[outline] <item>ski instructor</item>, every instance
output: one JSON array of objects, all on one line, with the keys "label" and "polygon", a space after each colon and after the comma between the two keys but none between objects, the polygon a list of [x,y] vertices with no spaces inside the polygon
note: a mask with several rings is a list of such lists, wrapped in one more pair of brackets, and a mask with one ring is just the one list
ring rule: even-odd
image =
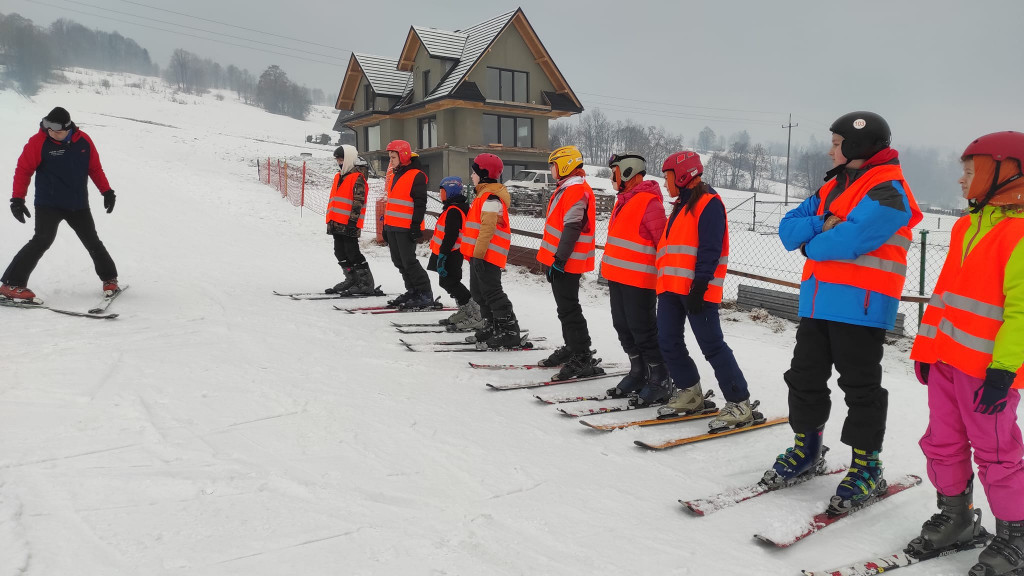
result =
[{"label": "ski instructor", "polygon": [[87,178],[101,191],[105,212],[112,213],[115,203],[115,194],[108,182],[91,138],[74,124],[67,109],[56,107],[41,120],[39,132],[29,139],[17,163],[13,183],[13,193],[10,204],[12,214],[21,223],[32,216],[25,204],[29,183],[35,173],[35,231],[33,236],[14,258],[1,278],[0,296],[17,300],[31,300],[36,296],[27,286],[28,279],[38,262],[54,241],[59,224],[64,220],[75,231],[91,257],[105,293],[109,296],[118,290],[116,266],[97,234],[92,214],[89,208]]}]

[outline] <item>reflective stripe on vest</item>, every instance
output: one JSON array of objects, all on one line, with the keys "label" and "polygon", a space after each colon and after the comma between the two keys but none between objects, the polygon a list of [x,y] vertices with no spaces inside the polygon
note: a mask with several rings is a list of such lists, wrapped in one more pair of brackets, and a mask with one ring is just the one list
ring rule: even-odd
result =
[{"label": "reflective stripe on vest", "polygon": [[411,194],[411,190],[417,176],[421,171],[417,169],[409,169],[393,182],[388,191],[384,220],[384,225],[401,228],[411,228],[414,210],[414,204]]},{"label": "reflective stripe on vest", "polygon": [[[348,224],[354,200],[354,190],[356,182],[363,176],[357,172],[351,172],[343,177],[340,173],[336,174],[333,182],[326,214],[327,223],[333,221],[343,225]],[[365,198],[357,222],[357,229],[363,229],[366,207]],[[364,180],[364,191],[367,189]]]},{"label": "reflective stripe on vest", "polygon": [[579,202],[586,202],[586,220],[583,224],[583,228],[565,265],[565,273],[581,274],[593,270],[596,247],[594,232],[596,203],[593,191],[583,178],[573,177],[568,179],[552,194],[547,208],[545,228],[537,259],[543,265],[550,266],[554,263],[555,257],[564,227],[566,213]]},{"label": "reflective stripe on vest", "polygon": [[[466,217],[461,236],[461,250],[464,257],[468,259],[474,257],[474,252],[481,228],[481,220],[483,204],[492,196],[501,199],[496,194],[478,190],[478,195],[475,199]],[[500,268],[505,268],[511,244],[511,231],[507,209],[502,201],[503,209],[484,256],[484,260]]]},{"label": "reflective stripe on vest", "polygon": [[601,264],[601,275],[608,280],[635,287],[654,290],[657,282],[656,243],[640,235],[643,218],[651,202],[662,202],[655,194],[641,193],[630,198],[617,212],[613,210],[614,216],[609,224],[608,235]]},{"label": "reflective stripe on vest", "polygon": [[[851,260],[805,261],[801,281],[807,281],[812,275],[820,281],[851,286],[880,293],[893,298],[900,298],[905,282],[907,267],[906,255],[912,239],[910,228],[905,225],[877,249]],[[920,211],[898,165],[884,165],[871,168],[838,196],[828,207],[830,213],[845,220],[872,188],[886,182],[898,181],[905,191],[911,213],[911,221],[919,220]],[[825,215],[825,199],[838,183],[834,178],[821,187],[817,193],[819,198],[818,215]]]},{"label": "reflective stripe on vest", "polygon": [[[430,242],[430,249],[433,254],[439,254],[441,244],[444,238],[446,228],[442,223],[447,221],[447,215],[450,210],[454,209],[463,214],[463,222],[465,222],[465,212],[453,205],[445,209],[439,217],[435,226],[434,232]],[[459,236],[451,250],[454,251],[461,251],[462,232],[460,231]]]},{"label": "reflective stripe on vest", "polygon": [[[656,289],[658,293],[669,292],[685,295],[689,293],[695,273],[699,243],[698,227],[700,216],[709,203],[713,201],[722,202],[720,197],[716,194],[707,193],[698,199],[692,211],[688,211],[683,207],[672,222],[671,226],[667,226],[658,244],[656,265],[658,270]],[[729,248],[728,222],[726,222],[722,242],[722,253],[704,296],[705,301],[713,303],[721,303],[723,296],[724,281],[727,271]]]},{"label": "reflective stripe on vest", "polygon": [[[1005,297],[1004,288],[1006,266],[1013,251],[1024,238],[1024,219],[1008,218],[995,225],[964,258],[962,249],[965,235],[970,225],[970,216],[965,216],[955,225],[951,235],[950,250],[924,315],[911,352],[911,358],[924,363],[944,362],[973,377],[985,379],[987,369],[992,363],[997,335],[1003,326]],[[1024,366],[1018,370],[1014,388],[1024,387]]]}]

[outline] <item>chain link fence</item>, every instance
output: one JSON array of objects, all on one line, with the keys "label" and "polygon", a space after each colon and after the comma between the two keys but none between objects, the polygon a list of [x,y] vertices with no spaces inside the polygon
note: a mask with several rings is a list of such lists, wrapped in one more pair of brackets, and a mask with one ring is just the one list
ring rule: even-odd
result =
[{"label": "chain link fence", "polygon": [[[797,294],[804,260],[799,251],[786,251],[778,237],[778,225],[786,213],[797,206],[800,200],[785,203],[774,199],[762,200],[752,193],[718,190],[727,208],[730,239],[729,271],[725,285],[726,300],[736,299],[740,284]],[[330,188],[338,166],[333,159],[292,158],[287,160],[260,160],[260,180],[276,188],[295,206],[301,206],[319,215],[325,214]],[[919,295],[926,300],[934,287],[949,248],[950,230],[956,220],[955,216],[926,214],[924,220],[913,231],[913,242],[908,251],[908,268],[904,296]],[[514,211],[510,216],[514,246],[530,250],[539,249],[545,220],[537,210]],[[370,178],[365,230],[373,234],[376,222],[383,216],[384,182],[383,178]],[[925,304],[904,300],[898,308],[903,317],[903,334],[913,337]],[[609,211],[599,212],[595,232],[598,248],[597,261],[601,258],[608,231]],[[426,228],[433,228],[442,207],[436,192],[430,192],[425,222]],[[471,202],[473,194],[470,189],[467,193]],[[666,212],[672,207],[666,202]]]}]

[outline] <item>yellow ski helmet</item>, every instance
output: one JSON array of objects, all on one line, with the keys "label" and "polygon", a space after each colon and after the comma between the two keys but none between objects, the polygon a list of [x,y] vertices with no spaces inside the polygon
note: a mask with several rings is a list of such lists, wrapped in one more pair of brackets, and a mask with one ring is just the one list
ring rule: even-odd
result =
[{"label": "yellow ski helmet", "polygon": [[579,149],[575,146],[570,145],[561,147],[554,150],[548,157],[548,163],[556,165],[559,178],[563,178],[567,176],[577,169],[583,166],[583,156]]}]

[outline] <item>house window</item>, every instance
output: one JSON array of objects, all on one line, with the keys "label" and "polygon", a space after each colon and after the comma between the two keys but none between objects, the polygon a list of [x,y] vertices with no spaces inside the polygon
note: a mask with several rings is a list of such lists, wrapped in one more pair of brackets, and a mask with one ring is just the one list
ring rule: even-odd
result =
[{"label": "house window", "polygon": [[364,94],[365,110],[374,110],[374,103],[375,95],[371,85],[368,82],[364,87]]},{"label": "house window", "polygon": [[423,97],[426,98],[429,93],[431,89],[430,80],[430,69],[422,71],[423,89]]},{"label": "house window", "polygon": [[436,117],[434,116],[418,119],[420,136],[419,145],[420,149],[430,148],[437,145],[437,130]]},{"label": "house window", "polygon": [[500,144],[506,147],[520,147],[529,148],[533,147],[532,130],[533,126],[531,118],[513,117],[483,114],[483,139],[485,144]]},{"label": "house window", "polygon": [[527,72],[488,67],[487,72],[487,98],[493,100],[521,102],[528,102],[529,87],[528,82],[528,76]]},{"label": "house window", "polygon": [[365,129],[366,151],[373,151],[380,150],[380,125],[373,125],[375,126],[370,126]]},{"label": "house window", "polygon": [[[509,180],[522,171],[527,169],[527,165],[517,164],[505,164],[503,169],[501,181],[504,182]],[[529,177],[532,181],[533,174],[529,172]],[[525,179],[524,177],[519,179]]]}]

